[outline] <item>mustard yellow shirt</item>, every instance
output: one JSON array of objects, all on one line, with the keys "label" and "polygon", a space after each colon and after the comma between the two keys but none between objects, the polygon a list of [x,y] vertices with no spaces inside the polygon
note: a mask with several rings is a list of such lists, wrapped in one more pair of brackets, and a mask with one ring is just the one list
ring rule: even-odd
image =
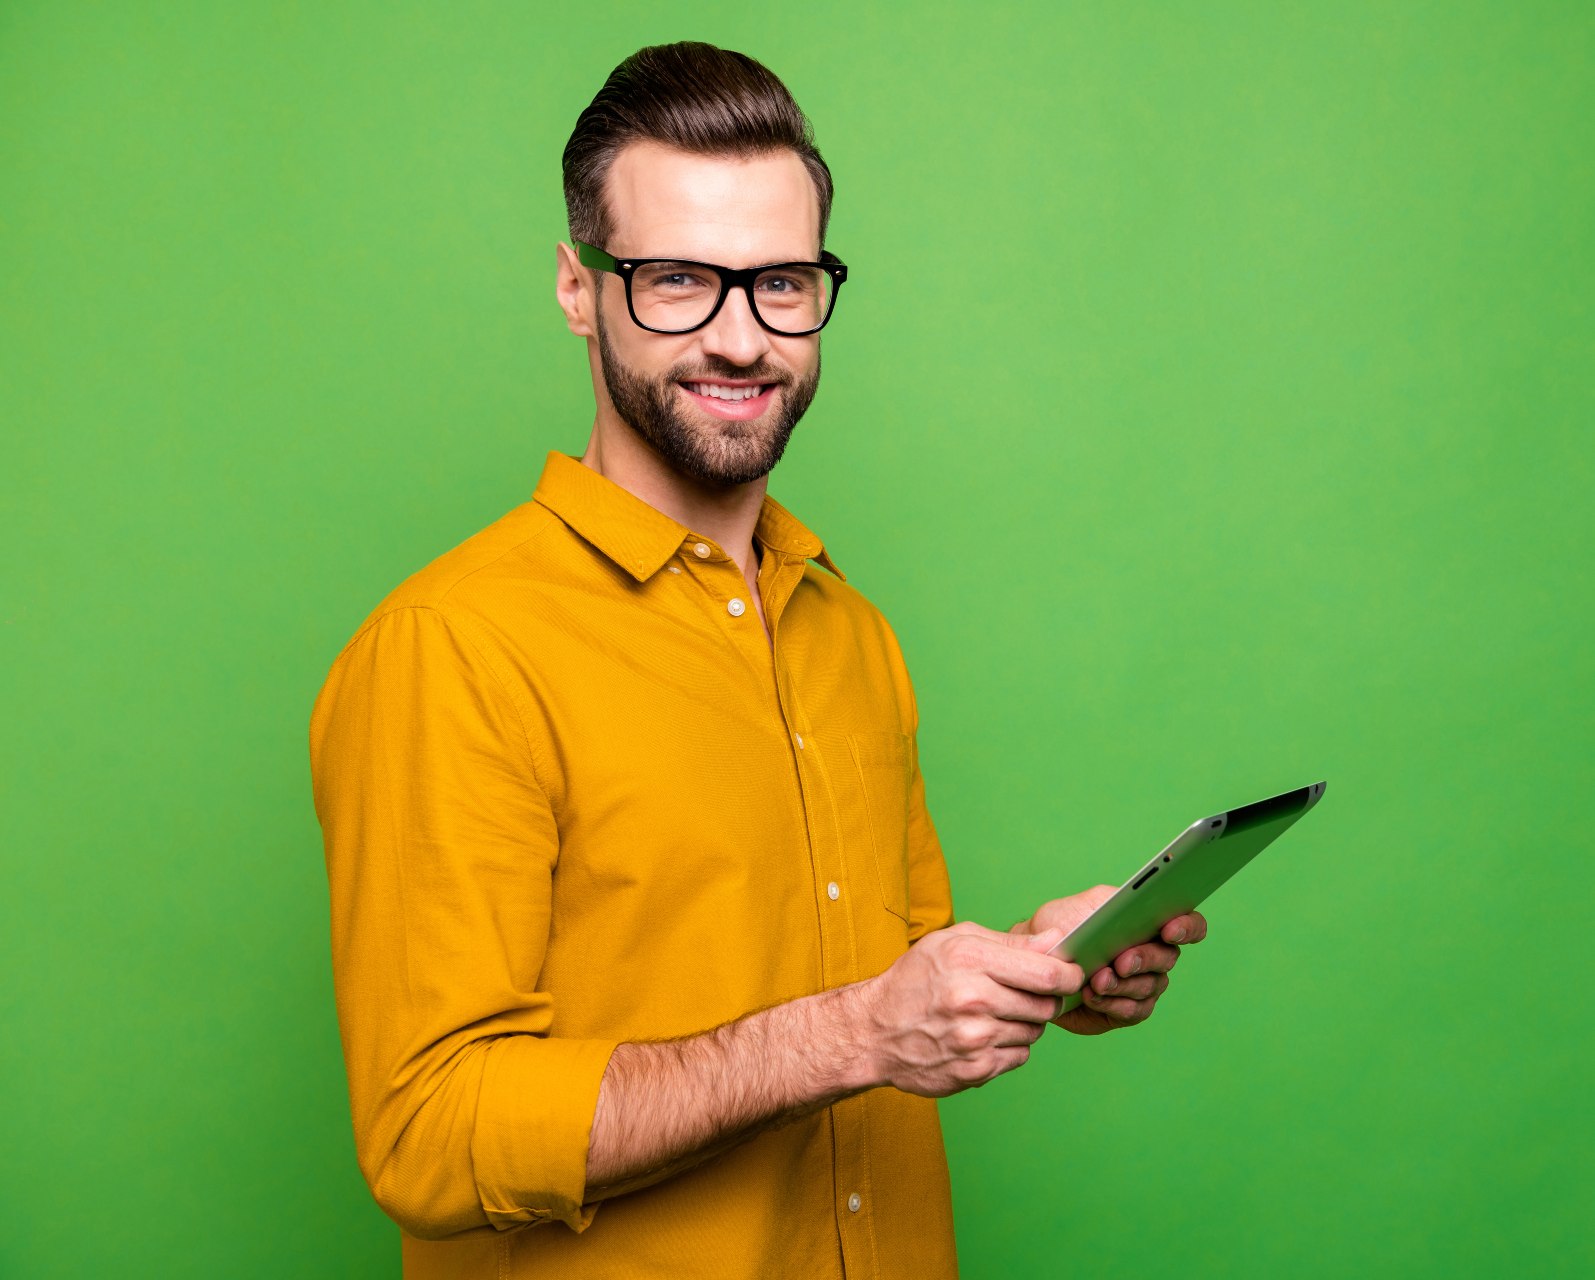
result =
[{"label": "mustard yellow shirt", "polygon": [[769,496],[757,520],[758,584],[774,643],[765,634],[740,571],[724,550],[566,454],[552,451],[532,498],[411,577],[378,606],[336,659],[311,715],[310,756],[329,879],[334,980],[359,1165],[379,1205],[400,1225],[405,1277],[938,1277],[956,1273],[946,1166],[935,1102],[886,1088],[859,1095],[601,1203],[587,1197],[585,1169],[594,1100],[616,1043],[690,1035],[766,1006],[879,974],[920,935],[953,922],[948,879],[918,770],[916,701],[898,644],[884,617],[841,575],[814,534]]}]

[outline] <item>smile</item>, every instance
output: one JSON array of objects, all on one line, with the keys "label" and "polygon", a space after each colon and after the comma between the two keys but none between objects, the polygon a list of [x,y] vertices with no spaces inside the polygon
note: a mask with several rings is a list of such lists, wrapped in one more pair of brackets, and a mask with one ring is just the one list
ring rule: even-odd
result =
[{"label": "smile", "polygon": [[693,403],[713,417],[738,421],[747,421],[761,416],[773,401],[773,392],[779,384],[734,384],[710,381],[686,381],[678,384]]},{"label": "smile", "polygon": [[764,385],[754,385],[738,386],[709,382],[688,382],[681,384],[695,394],[731,401],[741,401],[761,394],[768,388]]}]

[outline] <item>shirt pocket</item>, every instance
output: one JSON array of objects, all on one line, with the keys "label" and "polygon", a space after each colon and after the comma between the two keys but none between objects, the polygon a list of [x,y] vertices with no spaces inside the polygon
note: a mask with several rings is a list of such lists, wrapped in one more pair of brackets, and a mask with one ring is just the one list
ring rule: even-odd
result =
[{"label": "shirt pocket", "polygon": [[908,807],[913,764],[913,743],[909,736],[900,732],[871,731],[848,734],[848,742],[853,764],[861,781],[873,850],[875,876],[883,907],[906,922],[909,918],[908,854]]}]

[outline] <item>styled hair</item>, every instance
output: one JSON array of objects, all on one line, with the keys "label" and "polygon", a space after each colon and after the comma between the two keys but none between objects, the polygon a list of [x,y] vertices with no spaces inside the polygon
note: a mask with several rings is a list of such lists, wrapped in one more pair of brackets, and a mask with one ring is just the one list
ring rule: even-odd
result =
[{"label": "styled hair", "polygon": [[820,244],[823,248],[833,194],[831,174],[813,140],[812,126],[782,82],[762,64],[746,55],[700,42],[685,41],[642,48],[620,63],[579,118],[563,152],[563,182],[571,237],[603,248],[613,231],[613,217],[605,197],[605,180],[617,153],[632,142],[653,141],[694,153],[713,156],[753,157],[788,148],[800,155],[818,194]]}]

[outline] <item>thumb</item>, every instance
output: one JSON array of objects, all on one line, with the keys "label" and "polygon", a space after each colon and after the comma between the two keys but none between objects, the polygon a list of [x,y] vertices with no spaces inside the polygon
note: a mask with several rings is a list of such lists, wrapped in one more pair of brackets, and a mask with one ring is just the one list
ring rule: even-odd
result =
[{"label": "thumb", "polygon": [[1038,933],[1030,935],[1017,935],[1018,943],[1023,949],[1044,952],[1049,951],[1060,942],[1065,935],[1061,928],[1051,927]]},{"label": "thumb", "polygon": [[[1066,930],[1056,927],[1052,927],[1023,939],[1024,949],[1048,953],[1066,936]],[[1084,971],[1075,964],[1058,955],[1055,959],[1062,965],[1063,975],[1059,986],[1056,994],[1072,994],[1081,990],[1085,980]]]}]

